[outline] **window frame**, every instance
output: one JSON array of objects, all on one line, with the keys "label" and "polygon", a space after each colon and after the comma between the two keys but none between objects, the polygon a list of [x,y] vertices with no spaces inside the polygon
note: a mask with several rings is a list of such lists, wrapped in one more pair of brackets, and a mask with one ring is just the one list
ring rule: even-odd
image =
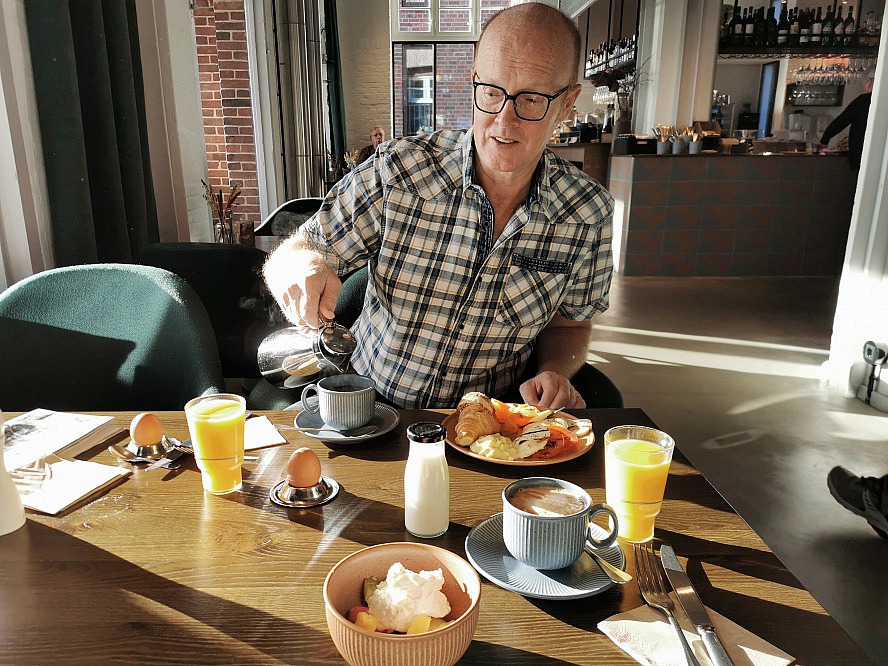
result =
[{"label": "window frame", "polygon": [[481,32],[481,0],[471,0],[470,14],[471,30],[462,32],[456,31],[439,31],[440,9],[440,0],[430,0],[431,24],[431,30],[427,32],[409,32],[399,30],[398,13],[400,6],[400,0],[389,0],[390,32],[390,42],[404,42],[417,41],[422,42],[463,41],[477,41]]}]

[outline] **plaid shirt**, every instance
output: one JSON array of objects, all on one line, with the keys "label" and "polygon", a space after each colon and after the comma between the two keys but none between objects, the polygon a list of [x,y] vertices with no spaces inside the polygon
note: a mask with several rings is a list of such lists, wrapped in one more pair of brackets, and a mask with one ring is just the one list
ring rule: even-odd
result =
[{"label": "plaid shirt", "polygon": [[548,151],[542,156],[526,203],[518,208],[498,239],[493,239],[493,209],[482,189],[473,182],[473,147],[471,131],[444,130],[428,136],[406,138],[382,144],[374,156],[345,177],[327,197],[318,214],[301,227],[300,233],[342,274],[368,263],[370,278],[362,312],[353,329],[359,345],[351,361],[356,371],[374,378],[381,394],[400,407],[453,407],[467,391],[478,390],[496,396],[509,387],[524,370],[537,338],[556,312],[571,320],[586,320],[607,308],[612,269],[611,246],[613,199],[597,182]]}]

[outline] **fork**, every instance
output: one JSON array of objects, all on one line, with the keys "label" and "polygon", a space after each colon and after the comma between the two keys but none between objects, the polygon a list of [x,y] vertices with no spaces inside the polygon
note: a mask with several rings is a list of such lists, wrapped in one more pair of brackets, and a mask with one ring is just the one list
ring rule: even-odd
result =
[{"label": "fork", "polygon": [[648,605],[659,610],[666,615],[669,622],[678,636],[685,654],[686,661],[691,666],[700,666],[684,634],[673,613],[674,603],[668,595],[657,558],[649,542],[641,544],[633,544],[634,555],[636,562],[636,578],[640,592]]}]

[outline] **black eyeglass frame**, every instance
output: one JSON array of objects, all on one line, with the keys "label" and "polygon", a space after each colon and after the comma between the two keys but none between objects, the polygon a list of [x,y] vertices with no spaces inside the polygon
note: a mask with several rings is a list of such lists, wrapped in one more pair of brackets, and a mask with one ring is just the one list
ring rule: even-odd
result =
[{"label": "black eyeglass frame", "polygon": [[[511,96],[505,89],[497,85],[485,83],[477,81],[472,81],[473,89],[473,101],[475,108],[484,113],[495,115],[500,114],[510,99],[513,103],[513,108],[517,117],[528,122],[538,122],[544,120],[549,110],[552,101],[559,97],[572,88],[575,84],[570,84],[555,93],[551,95],[534,91],[521,91]],[[547,99],[547,105],[545,110],[541,117],[532,119],[523,117],[517,108],[517,98],[524,94],[536,95]],[[480,107],[477,101],[477,90],[479,86],[483,86],[500,90],[504,95],[501,107],[496,111],[488,111]]]}]

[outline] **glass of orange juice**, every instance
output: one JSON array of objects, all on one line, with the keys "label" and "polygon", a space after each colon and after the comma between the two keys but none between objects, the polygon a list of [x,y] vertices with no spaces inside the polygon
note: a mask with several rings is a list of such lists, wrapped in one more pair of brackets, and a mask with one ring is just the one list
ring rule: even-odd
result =
[{"label": "glass of orange juice", "polygon": [[226,494],[242,489],[242,467],[244,452],[245,398],[235,394],[211,394],[192,399],[184,406],[196,462],[202,474],[203,489],[212,494]]},{"label": "glass of orange juice", "polygon": [[644,426],[625,425],[611,428],[604,434],[605,461],[606,501],[618,514],[619,536],[630,542],[643,542],[653,539],[655,520],[660,511],[674,447],[674,439],[660,430]]}]

